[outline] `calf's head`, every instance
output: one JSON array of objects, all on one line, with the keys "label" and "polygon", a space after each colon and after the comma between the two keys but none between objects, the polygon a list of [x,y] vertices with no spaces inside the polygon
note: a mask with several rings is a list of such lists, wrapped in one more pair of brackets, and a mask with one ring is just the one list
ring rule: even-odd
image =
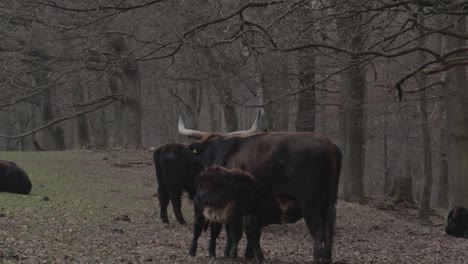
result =
[{"label": "calf's head", "polygon": [[255,195],[256,182],[252,175],[237,169],[227,169],[217,166],[210,166],[201,173],[197,179],[196,187],[197,192],[195,201],[200,208],[203,208],[203,213],[206,218],[211,221],[224,223],[229,222],[235,212],[248,207],[255,199]]}]

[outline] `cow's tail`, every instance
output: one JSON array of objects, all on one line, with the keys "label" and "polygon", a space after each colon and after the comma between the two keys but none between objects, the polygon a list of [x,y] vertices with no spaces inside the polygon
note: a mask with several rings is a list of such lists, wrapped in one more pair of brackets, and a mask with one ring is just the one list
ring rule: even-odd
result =
[{"label": "cow's tail", "polygon": [[333,143],[334,142],[329,141],[328,143],[330,163],[330,190],[329,203],[334,205],[335,204],[336,204],[338,193],[338,188],[341,170],[342,160],[342,153],[340,148]]},{"label": "cow's tail", "polygon": [[342,157],[342,153],[338,146],[337,146],[329,140],[328,146],[329,150],[330,164],[330,194],[325,214],[324,237],[324,257],[331,261],[332,257],[332,253],[334,236],[334,230],[336,219],[336,206],[338,191],[338,187],[341,169]]},{"label": "cow's tail", "polygon": [[153,156],[155,168],[157,181],[159,186],[160,185],[163,184],[163,177],[160,160],[160,156],[162,149],[159,148],[155,150]]}]

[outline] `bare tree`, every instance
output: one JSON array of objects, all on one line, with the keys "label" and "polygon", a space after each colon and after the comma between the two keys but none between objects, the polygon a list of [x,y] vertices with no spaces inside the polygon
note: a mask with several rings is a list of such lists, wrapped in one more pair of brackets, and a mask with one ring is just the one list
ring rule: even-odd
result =
[{"label": "bare tree", "polygon": [[[345,73],[344,82],[344,87],[345,105],[343,111],[345,123],[345,140],[342,184],[343,188],[342,196],[345,200],[352,201],[359,201],[363,199],[364,193],[363,179],[364,171],[365,143],[365,123],[364,108],[366,92],[366,66],[361,64],[359,58],[355,56],[351,56],[348,61],[349,69]],[[357,52],[364,49],[364,30],[361,26],[365,19],[361,16],[357,16],[350,19],[340,19],[340,27],[346,37],[343,41],[349,42],[349,49]]]},{"label": "bare tree", "polygon": [[[467,79],[465,67],[454,67],[448,71],[446,92],[444,96],[446,101],[449,145],[449,152],[448,156],[449,162],[449,170],[453,177],[453,201],[455,204],[468,206],[468,196],[465,194],[468,189],[468,177],[465,175],[468,170],[468,110],[468,91],[466,87]],[[466,48],[466,40],[462,38],[452,37],[448,37],[447,44],[448,48],[448,52]],[[455,25],[455,29],[458,34],[466,34],[466,19],[464,15]],[[458,56],[467,56],[463,53],[458,53],[448,59],[458,60]]]},{"label": "bare tree", "polygon": [[[431,135],[429,126],[428,109],[427,90],[424,89],[427,84],[427,77],[421,73],[417,76],[417,83],[419,88],[422,89],[420,103],[419,105],[421,117],[421,138],[423,149],[423,176],[422,195],[418,215],[423,220],[429,220],[430,206],[432,194],[433,175],[432,166],[432,156]],[[427,47],[427,37],[422,36],[419,40],[419,47]],[[427,59],[427,55],[421,52],[419,58],[422,65]]]},{"label": "bare tree", "polygon": [[142,117],[140,96],[141,92],[140,79],[140,74],[138,62],[134,60],[130,45],[128,43],[125,37],[118,33],[109,33],[107,37],[112,48],[116,56],[117,64],[111,78],[115,78],[120,82],[119,92],[113,91],[114,94],[121,93],[124,99],[119,102],[118,125],[116,140],[116,144],[122,146],[140,147],[142,145],[141,132],[141,119]]}]

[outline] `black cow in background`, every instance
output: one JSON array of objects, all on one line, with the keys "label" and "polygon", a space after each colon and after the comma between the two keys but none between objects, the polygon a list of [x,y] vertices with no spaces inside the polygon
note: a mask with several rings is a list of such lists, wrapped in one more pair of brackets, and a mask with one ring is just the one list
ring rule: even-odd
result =
[{"label": "black cow in background", "polygon": [[184,190],[188,193],[190,199],[193,200],[195,193],[195,181],[198,174],[203,168],[191,151],[187,145],[173,143],[175,144],[166,144],[156,149],[153,156],[154,160],[158,185],[158,198],[160,205],[160,218],[165,223],[169,223],[167,209],[170,200],[177,220],[181,225],[186,223],[181,211],[181,197]]},{"label": "black cow in background", "polygon": [[[275,198],[269,189],[257,180],[251,174],[238,169],[228,169],[217,166],[211,166],[204,170],[198,177],[196,185],[197,192],[194,200],[195,216],[193,239],[190,254],[195,256],[198,239],[202,231],[202,224],[206,219],[213,223],[226,223],[227,241],[225,255],[233,258],[237,257],[237,247],[242,234],[243,228],[247,237],[246,258],[251,258],[254,253],[258,261],[262,262],[264,258],[260,245],[261,228],[271,224],[279,224],[283,222],[294,222],[301,218],[299,207],[296,203],[283,197],[279,199]],[[214,256],[216,235],[211,230],[210,255]],[[218,225],[217,233],[219,234],[220,229]]]},{"label": "black cow in background", "polygon": [[461,207],[457,206],[450,211],[447,218],[447,225],[445,231],[447,234],[456,237],[461,237],[468,238],[468,209]]},{"label": "black cow in background", "polygon": [[0,192],[7,192],[23,194],[29,194],[31,190],[32,186],[31,182],[27,174],[13,162],[0,160]]}]

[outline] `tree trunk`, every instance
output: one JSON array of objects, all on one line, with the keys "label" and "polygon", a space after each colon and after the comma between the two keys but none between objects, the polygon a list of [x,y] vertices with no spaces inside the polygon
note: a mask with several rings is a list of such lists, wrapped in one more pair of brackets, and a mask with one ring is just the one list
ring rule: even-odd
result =
[{"label": "tree trunk", "polygon": [[303,52],[299,52],[299,58],[300,68],[299,77],[300,89],[306,89],[305,91],[299,94],[298,105],[297,117],[296,122],[296,131],[315,131],[316,107],[316,90],[314,85],[312,85],[315,81],[315,56],[312,51],[305,51]]},{"label": "tree trunk", "polygon": [[441,155],[440,162],[439,182],[438,205],[442,208],[449,208],[448,194],[449,186],[449,167],[446,154],[442,153]]},{"label": "tree trunk", "polygon": [[[45,129],[42,133],[42,144],[46,150],[64,150],[65,148],[64,130],[58,123]],[[40,107],[41,111],[41,115],[42,125],[53,120],[57,117],[54,112],[54,106],[52,102],[53,101],[52,96],[52,92],[50,88],[46,88],[43,92],[41,96]]]},{"label": "tree trunk", "polygon": [[109,129],[107,123],[107,115],[111,115],[107,113],[106,113],[105,109],[102,109],[97,112],[98,125],[99,129],[98,128],[99,133],[96,139],[98,139],[96,141],[97,145],[106,148],[110,145],[110,140],[109,142],[110,134]]},{"label": "tree trunk", "polygon": [[405,202],[409,203],[413,203],[412,194],[412,179],[413,178],[409,177],[404,176],[406,177],[396,177],[394,178],[388,194],[387,195],[391,197],[394,203],[397,204]]},{"label": "tree trunk", "polygon": [[[208,109],[211,121],[210,126],[210,131],[214,132],[219,131],[220,125],[220,121],[219,112],[218,114],[219,109],[215,106],[219,105],[217,104],[218,100],[212,96],[207,97]],[[212,91],[215,89],[214,85],[211,89]]]},{"label": "tree trunk", "polygon": [[201,100],[202,96],[201,95],[202,91],[198,84],[192,81],[188,81],[184,84],[184,88],[187,95],[187,100],[186,113],[187,113],[185,121],[188,128],[197,129],[198,127],[200,110],[201,108]]},{"label": "tree trunk", "polygon": [[225,62],[229,60],[229,56],[227,55],[225,50],[213,48],[211,49],[206,49],[204,53],[208,65],[211,72],[215,78],[212,82],[213,91],[219,96],[221,104],[221,116],[222,120],[221,127],[221,132],[230,132],[239,130],[239,122],[234,101],[234,97],[231,85],[228,78],[226,80],[224,76],[231,74],[233,69]]},{"label": "tree trunk", "polygon": [[230,132],[239,130],[238,122],[238,118],[234,102],[233,94],[228,81],[221,81],[222,91],[222,118],[223,122],[222,123],[222,132]]},{"label": "tree trunk", "polygon": [[[88,116],[86,115],[80,115],[82,116],[78,116],[75,120],[76,132],[76,147],[81,148],[85,147],[86,145],[90,143],[90,133],[88,121]],[[74,89],[73,93],[73,97],[74,103],[80,103],[84,102],[85,98],[84,95],[83,88],[79,83],[75,89]],[[75,111],[79,111],[81,107],[75,107]]]},{"label": "tree trunk", "polygon": [[[429,219],[431,198],[432,194],[433,175],[432,168],[432,155],[431,136],[429,126],[428,111],[427,90],[423,90],[421,94],[420,106],[421,122],[421,137],[423,149],[423,184],[421,192],[422,193],[420,206],[418,212],[418,216],[421,220],[425,221]],[[426,87],[427,83],[426,77],[424,74],[420,74],[417,78],[417,82],[420,89]],[[427,47],[427,37],[421,37],[418,42],[420,47]],[[419,55],[419,60],[421,64],[426,63],[426,53],[420,52]]]},{"label": "tree trunk", "polygon": [[140,95],[140,73],[138,63],[133,60],[133,55],[124,37],[118,33],[110,33],[108,36],[109,42],[116,55],[119,56],[119,67],[120,73],[113,76],[118,76],[121,84],[120,91],[123,97],[119,105],[118,121],[117,128],[116,145],[127,147],[141,147],[142,143],[141,130],[141,125],[142,113]]},{"label": "tree trunk", "polygon": [[[437,206],[445,209],[449,209],[449,167],[447,154],[448,148],[448,142],[447,127],[446,101],[441,103],[440,111],[442,116],[442,121],[438,124],[441,129],[439,143],[441,150],[439,160],[439,180],[437,202]],[[447,89],[445,82],[443,85],[443,89]]]},{"label": "tree trunk", "polygon": [[[468,100],[468,93],[466,71],[466,67],[456,67],[449,70],[446,82],[447,88],[444,95],[446,102],[448,130],[449,147],[448,150],[449,172],[453,177],[453,187],[452,191],[453,199],[453,203],[462,206],[468,207],[468,197],[467,193],[468,187]],[[463,39],[459,39],[452,37],[448,37],[447,45],[449,50],[464,47],[467,42]],[[466,27],[466,19],[464,18],[459,20],[456,26],[456,30],[462,34],[467,32]]]},{"label": "tree trunk", "polygon": [[268,131],[288,131],[289,127],[289,112],[290,108],[288,98],[277,99],[288,93],[287,89],[288,85],[287,80],[282,77],[286,75],[286,59],[284,54],[276,56],[272,56],[268,58],[263,57],[263,66],[261,70],[261,75],[260,79],[263,92],[264,99],[267,104],[265,108],[265,116],[267,128]]},{"label": "tree trunk", "polygon": [[[299,94],[297,110],[296,127],[296,131],[315,131],[316,111],[316,88],[314,84],[315,82],[315,71],[316,57],[313,50],[306,49],[298,52],[299,76],[299,89],[303,90],[303,92]],[[313,26],[311,27],[307,26],[307,28],[302,28],[301,31],[305,42],[313,42],[315,31]],[[307,9],[303,9],[298,15],[301,20],[306,21],[314,15],[309,13]]]},{"label": "tree trunk", "polygon": [[[343,162],[343,198],[348,201],[361,201],[364,196],[364,185],[363,181],[364,177],[365,159],[365,123],[364,108],[366,92],[366,71],[365,66],[358,64],[360,58],[352,56],[349,62],[350,68],[345,74],[344,80],[349,80],[349,82],[344,84],[347,88],[346,99],[346,104],[344,108],[345,126],[345,142]],[[356,16],[349,25],[354,25],[352,30],[354,34],[350,36],[350,49],[358,51],[363,49],[363,33],[360,27],[361,16]]]},{"label": "tree trunk", "polygon": [[384,172],[384,177],[383,182],[384,186],[383,187],[384,193],[388,193],[390,186],[390,167],[389,160],[388,139],[388,116],[387,112],[388,110],[389,109],[385,108],[384,118],[383,137],[383,152]]},{"label": "tree trunk", "polygon": [[[431,137],[428,122],[429,122],[427,113],[428,109],[428,104],[426,96],[426,91],[422,91],[422,97],[420,102],[421,120],[422,124],[421,129],[421,137],[423,148],[423,179],[422,194],[421,201],[418,213],[419,218],[423,220],[428,220],[430,211],[430,205],[432,193],[432,184],[433,180],[432,171],[432,156]],[[420,83],[419,87],[424,87],[426,83],[425,77],[421,75],[420,78]]]}]

